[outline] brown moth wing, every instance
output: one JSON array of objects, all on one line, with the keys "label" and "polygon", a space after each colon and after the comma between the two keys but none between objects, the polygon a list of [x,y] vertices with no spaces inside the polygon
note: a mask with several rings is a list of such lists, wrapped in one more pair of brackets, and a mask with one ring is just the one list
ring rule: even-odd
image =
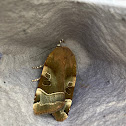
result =
[{"label": "brown moth wing", "polygon": [[75,85],[76,77],[76,62],[75,57],[71,50],[69,48],[65,47],[57,47],[52,51],[45,62],[41,76],[36,93],[33,106],[34,111],[36,114],[51,113],[52,113],[56,120],[61,121],[62,121],[67,118],[67,115],[69,111],[72,102],[72,98]]}]

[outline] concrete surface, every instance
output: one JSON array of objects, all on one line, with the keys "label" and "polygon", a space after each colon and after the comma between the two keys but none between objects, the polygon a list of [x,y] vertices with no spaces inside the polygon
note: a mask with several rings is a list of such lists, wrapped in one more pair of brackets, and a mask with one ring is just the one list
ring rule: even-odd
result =
[{"label": "concrete surface", "polygon": [[[57,2],[51,1],[53,2],[37,0],[5,0],[0,2],[0,97],[0,126],[126,126],[126,8],[119,8],[76,2],[64,1]],[[37,82],[32,84],[31,80],[39,77],[42,70],[34,70],[30,68],[33,66],[37,66],[44,63],[48,55],[55,47],[58,42],[62,38],[66,41],[66,46],[70,48],[76,56],[77,64],[77,80],[71,110],[68,119],[63,122],[58,122],[50,115],[43,115],[37,116],[33,114],[33,107],[34,96],[37,85]]]}]

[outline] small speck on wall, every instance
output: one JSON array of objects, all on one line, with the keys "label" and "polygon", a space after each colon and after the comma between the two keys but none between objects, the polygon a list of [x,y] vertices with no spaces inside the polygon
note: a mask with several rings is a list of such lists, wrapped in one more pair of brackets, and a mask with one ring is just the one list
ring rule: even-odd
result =
[{"label": "small speck on wall", "polygon": [[2,53],[0,53],[0,60],[2,57]]}]

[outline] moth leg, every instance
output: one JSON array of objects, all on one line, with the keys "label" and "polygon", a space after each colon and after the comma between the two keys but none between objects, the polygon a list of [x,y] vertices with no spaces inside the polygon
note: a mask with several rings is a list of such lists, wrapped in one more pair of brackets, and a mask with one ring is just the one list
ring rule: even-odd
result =
[{"label": "moth leg", "polygon": [[68,113],[70,109],[72,102],[72,100],[70,99],[65,99],[65,105],[61,110],[54,113],[52,113],[52,114],[57,121],[65,121],[63,120],[67,119],[68,115]]},{"label": "moth leg", "polygon": [[72,102],[72,100],[70,99],[65,99],[65,103],[66,101],[65,106],[64,112],[65,111],[68,115]]},{"label": "moth leg", "polygon": [[35,69],[38,69],[43,67],[43,65],[39,65],[41,66],[33,67],[31,68]]},{"label": "moth leg", "polygon": [[40,78],[32,80],[32,82],[35,82],[40,80]]}]

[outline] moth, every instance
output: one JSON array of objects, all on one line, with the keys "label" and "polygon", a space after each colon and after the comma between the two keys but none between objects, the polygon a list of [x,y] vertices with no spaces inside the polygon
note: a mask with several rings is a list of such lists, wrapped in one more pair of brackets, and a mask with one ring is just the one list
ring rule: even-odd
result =
[{"label": "moth", "polygon": [[75,56],[69,48],[64,46],[61,46],[61,43],[64,42],[63,39],[62,39],[55,49],[50,53],[45,62],[44,65],[40,65],[39,67],[32,67],[35,68],[43,68],[40,79],[36,79],[32,81],[36,81],[39,80],[39,82],[38,86],[36,90],[33,106],[34,113],[37,114],[52,114],[57,121],[65,121],[63,120],[67,119],[68,115],[72,102],[72,98],[76,80],[76,61]]}]

